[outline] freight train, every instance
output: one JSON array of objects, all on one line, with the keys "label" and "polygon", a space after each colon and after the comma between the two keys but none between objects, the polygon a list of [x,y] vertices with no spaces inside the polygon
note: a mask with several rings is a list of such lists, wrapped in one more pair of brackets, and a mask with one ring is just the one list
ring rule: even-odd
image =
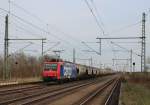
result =
[{"label": "freight train", "polygon": [[[43,81],[47,82],[50,81],[54,81],[61,82],[69,80],[73,80],[82,79],[95,77],[101,75],[106,74],[106,73],[98,68],[84,65],[80,64],[78,64],[66,61],[53,59],[54,60],[47,60],[44,62],[44,66],[42,74]],[[108,72],[107,73],[108,75]]]}]

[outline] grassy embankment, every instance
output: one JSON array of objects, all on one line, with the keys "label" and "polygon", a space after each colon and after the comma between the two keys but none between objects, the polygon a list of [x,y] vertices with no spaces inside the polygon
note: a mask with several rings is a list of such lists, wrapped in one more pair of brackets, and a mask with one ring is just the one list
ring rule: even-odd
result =
[{"label": "grassy embankment", "polygon": [[150,105],[150,74],[134,73],[136,74],[129,75],[125,75],[125,80],[122,85],[121,92],[121,105]]}]

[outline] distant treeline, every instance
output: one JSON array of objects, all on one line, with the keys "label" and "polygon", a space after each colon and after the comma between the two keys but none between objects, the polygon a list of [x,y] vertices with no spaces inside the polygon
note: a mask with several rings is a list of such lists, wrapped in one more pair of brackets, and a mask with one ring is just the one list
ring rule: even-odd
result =
[{"label": "distant treeline", "polygon": [[[23,53],[18,53],[14,54],[8,57],[9,67],[8,65],[11,75],[12,80],[14,77],[14,79],[19,78],[26,78],[35,77],[39,77],[41,76],[42,66],[42,57],[29,56],[28,54],[28,56]],[[1,55],[0,58],[0,79],[2,79],[3,75],[4,63],[4,59]]]}]

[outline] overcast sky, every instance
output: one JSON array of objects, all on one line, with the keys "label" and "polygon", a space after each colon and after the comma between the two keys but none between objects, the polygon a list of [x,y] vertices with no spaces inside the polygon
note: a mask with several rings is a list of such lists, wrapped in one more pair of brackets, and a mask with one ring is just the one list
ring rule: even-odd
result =
[{"label": "overcast sky", "polygon": [[[76,50],[76,57],[83,59],[93,57],[93,64],[96,66],[101,63],[112,66],[112,58],[129,58],[130,54],[127,52],[123,52],[113,53],[112,50],[123,50],[116,46],[112,45],[108,39],[108,41],[104,40],[102,42],[102,55],[100,56],[95,53],[86,52],[86,53],[81,50],[91,50],[87,47],[81,43],[82,41],[87,42],[97,42],[96,37],[110,37],[137,36],[141,36],[141,22],[142,12],[146,12],[147,14],[146,34],[147,40],[146,52],[147,56],[150,56],[150,47],[148,46],[150,43],[149,31],[150,27],[149,22],[149,8],[150,0],[87,0],[98,18],[101,26],[105,32],[106,35],[103,35],[102,30],[98,26],[95,21],[87,5],[84,0],[11,0],[10,7],[10,12],[15,15],[20,17],[25,20],[29,23],[32,23],[32,25],[23,22],[14,16],[10,15],[9,20],[10,27],[9,28],[9,38],[47,38],[44,48],[45,51],[49,49],[54,50],[65,50],[61,55],[63,59],[72,60],[72,49],[75,48]],[[41,41],[34,41],[31,45],[23,50],[27,54],[38,56],[41,54]],[[0,10],[0,54],[3,55],[4,29],[4,18],[7,12]],[[21,41],[16,42],[11,41],[9,46],[10,50],[10,53],[16,52],[26,46],[30,44],[30,41],[23,42]],[[133,49],[134,53],[140,54],[140,50],[141,48],[140,44],[136,43],[116,43],[128,49]],[[0,0],[0,8],[7,10],[9,10],[9,5],[8,0]],[[97,51],[99,51],[99,45],[96,43],[86,43],[91,47]],[[133,54],[133,59],[138,66],[140,63],[140,58]],[[138,42],[141,40],[129,40],[126,42]],[[112,40],[115,42],[125,42],[125,40]],[[126,63],[126,60],[121,62],[115,62],[118,63]],[[77,60],[77,62],[86,63],[80,60]],[[53,54],[50,50],[47,54]],[[56,43],[60,42],[60,44]]]}]

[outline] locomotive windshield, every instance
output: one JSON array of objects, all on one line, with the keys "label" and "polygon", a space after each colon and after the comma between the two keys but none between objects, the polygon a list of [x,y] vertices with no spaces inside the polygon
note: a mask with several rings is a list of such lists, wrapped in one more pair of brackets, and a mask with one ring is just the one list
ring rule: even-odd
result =
[{"label": "locomotive windshield", "polygon": [[57,64],[45,64],[44,69],[45,70],[51,70],[56,71],[57,69]]}]

